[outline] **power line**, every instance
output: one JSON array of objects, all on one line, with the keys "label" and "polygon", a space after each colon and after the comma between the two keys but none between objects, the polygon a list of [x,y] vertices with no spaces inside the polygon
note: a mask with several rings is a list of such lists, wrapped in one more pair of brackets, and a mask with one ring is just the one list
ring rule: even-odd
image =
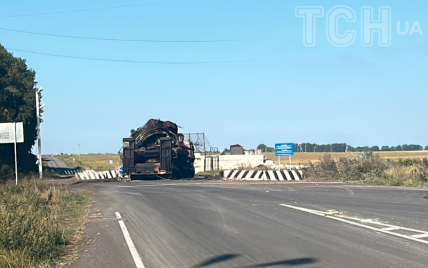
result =
[{"label": "power line", "polygon": [[47,56],[56,57],[76,59],[90,60],[95,61],[114,62],[125,63],[144,64],[148,64],[171,65],[190,65],[213,64],[218,64],[241,63],[246,61],[208,61],[194,62],[184,61],[180,62],[176,62],[164,61],[166,62],[158,61],[145,61],[123,60],[109,59],[99,58],[85,57],[77,56],[63,55],[31,51],[12,48],[5,48],[8,50],[17,51],[27,53]]},{"label": "power line", "polygon": [[227,39],[205,40],[163,40],[141,39],[130,39],[108,38],[90,37],[80,36],[62,35],[56,34],[44,33],[29,31],[18,30],[14,29],[0,28],[0,30],[12,32],[22,33],[36,35],[54,37],[62,38],[77,39],[89,40],[108,41],[131,42],[137,42],[160,43],[212,43],[227,42],[231,42],[250,41],[255,39]]},{"label": "power line", "polygon": [[169,1],[155,2],[149,3],[145,3],[129,5],[124,5],[109,7],[103,7],[95,8],[81,9],[71,10],[59,11],[47,12],[28,14],[22,14],[14,15],[0,16],[0,18],[8,18],[19,17],[36,16],[45,15],[56,14],[71,13],[88,11],[99,10],[115,9],[122,8],[140,6],[147,5],[151,5],[167,3],[173,3],[177,2],[190,1],[188,0],[173,0]]},{"label": "power line", "polygon": [[0,14],[20,13],[30,12],[41,11],[53,10],[64,9],[69,9],[85,7],[92,6],[103,6],[117,4],[124,4],[124,2],[127,3],[131,3],[147,1],[149,0],[135,0],[131,1],[113,2],[100,3],[98,4],[90,4],[73,6],[61,7],[41,8],[32,9],[22,10],[1,11],[0,10]]}]

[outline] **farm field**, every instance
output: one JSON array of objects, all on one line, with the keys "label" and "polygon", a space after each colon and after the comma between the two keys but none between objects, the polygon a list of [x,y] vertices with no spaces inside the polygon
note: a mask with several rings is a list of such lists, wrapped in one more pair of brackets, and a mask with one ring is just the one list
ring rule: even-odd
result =
[{"label": "farm field", "polygon": [[[79,156],[75,155],[57,155],[56,157],[64,162],[69,166],[73,168],[79,167],[83,169],[104,170],[118,169],[118,161],[121,165],[120,155],[116,154],[83,154]],[[309,162],[317,162],[326,154],[330,154],[335,160],[336,158],[357,156],[361,153],[356,152],[346,153],[314,153],[296,153],[291,158],[292,165],[306,164]],[[428,151],[399,151],[395,152],[373,152],[385,159],[414,158],[428,158]],[[276,164],[279,158],[275,156],[275,153],[264,153],[265,158],[274,160]],[[285,157],[281,157],[281,162],[288,165],[289,158],[284,156]],[[110,160],[113,160],[113,165],[110,165]]]},{"label": "farm field", "polygon": [[[56,155],[55,157],[61,160],[71,168],[78,168],[96,170],[102,171],[103,170],[110,170],[118,168],[118,161],[121,166],[121,162],[119,154],[81,154],[80,156],[74,155]],[[110,160],[113,160],[113,164],[110,164]]]},{"label": "farm field", "polygon": [[[335,159],[343,157],[357,156],[362,153],[356,152],[345,153],[343,152],[337,153],[333,152],[325,153],[316,152],[316,153],[310,152],[312,153],[295,153],[295,155],[291,157],[291,161],[293,165],[304,164],[311,162],[316,162],[320,160],[325,154],[329,154]],[[428,157],[428,151],[395,151],[391,152],[373,152],[377,155],[385,159],[414,158],[423,158]],[[278,161],[278,157],[273,153],[264,153],[265,158],[274,160],[276,162]],[[281,162],[286,163],[290,160],[285,156],[281,158]]]}]

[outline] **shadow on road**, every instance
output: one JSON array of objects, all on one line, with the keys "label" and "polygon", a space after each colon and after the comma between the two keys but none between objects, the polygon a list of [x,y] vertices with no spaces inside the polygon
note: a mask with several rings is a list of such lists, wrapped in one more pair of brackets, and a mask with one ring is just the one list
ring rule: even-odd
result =
[{"label": "shadow on road", "polygon": [[[306,265],[318,262],[318,260],[314,258],[298,258],[294,259],[290,259],[272,262],[266,263],[257,264],[249,266],[244,266],[240,268],[255,268],[260,267],[291,266]],[[193,266],[193,268],[201,268],[206,267],[224,262],[226,262],[239,257],[242,255],[238,254],[223,254],[225,255],[221,255],[208,259],[197,265]]]},{"label": "shadow on road", "polygon": [[210,266],[217,263],[228,261],[232,259],[234,259],[242,255],[238,254],[223,254],[225,255],[220,255],[209,259],[193,267],[194,268],[200,268]]},{"label": "shadow on road", "polygon": [[280,261],[272,262],[268,263],[258,264],[255,265],[242,267],[243,268],[251,268],[264,267],[283,266],[295,266],[300,265],[311,264],[317,262],[318,262],[318,260],[314,258],[298,258],[296,259],[292,259]]}]

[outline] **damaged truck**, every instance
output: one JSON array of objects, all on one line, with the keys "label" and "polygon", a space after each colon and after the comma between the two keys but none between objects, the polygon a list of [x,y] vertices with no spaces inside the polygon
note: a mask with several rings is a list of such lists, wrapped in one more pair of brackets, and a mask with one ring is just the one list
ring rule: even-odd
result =
[{"label": "damaged truck", "polygon": [[193,143],[189,140],[185,140],[184,135],[178,132],[178,127],[174,122],[151,119],[142,127],[135,130],[131,130],[131,137],[123,139],[123,148],[121,158],[122,158],[124,175],[130,176],[130,180],[167,178],[174,179],[193,178],[195,174],[194,163],[195,158]]}]

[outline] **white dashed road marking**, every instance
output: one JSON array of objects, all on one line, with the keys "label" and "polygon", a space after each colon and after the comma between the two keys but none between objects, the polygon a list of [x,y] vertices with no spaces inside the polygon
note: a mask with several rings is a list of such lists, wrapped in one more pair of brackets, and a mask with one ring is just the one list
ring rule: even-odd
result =
[{"label": "white dashed road marking", "polygon": [[[284,204],[280,204],[280,206],[286,207],[297,210],[313,214],[335,220],[362,227],[368,229],[384,233],[403,238],[415,241],[426,244],[428,244],[428,240],[420,239],[428,237],[428,232],[414,229],[391,225],[378,222],[371,219],[361,219],[339,215],[328,215],[328,212],[319,211],[290,205]],[[403,230],[416,233],[412,235],[406,235],[394,232],[394,230]],[[375,227],[363,223],[368,223],[373,225],[377,225],[380,227]]]},{"label": "white dashed road marking", "polygon": [[127,244],[135,263],[137,268],[145,268],[145,267],[139,255],[131,238],[123,220],[119,212],[115,212],[116,217],[120,220],[118,221],[122,231]]}]

